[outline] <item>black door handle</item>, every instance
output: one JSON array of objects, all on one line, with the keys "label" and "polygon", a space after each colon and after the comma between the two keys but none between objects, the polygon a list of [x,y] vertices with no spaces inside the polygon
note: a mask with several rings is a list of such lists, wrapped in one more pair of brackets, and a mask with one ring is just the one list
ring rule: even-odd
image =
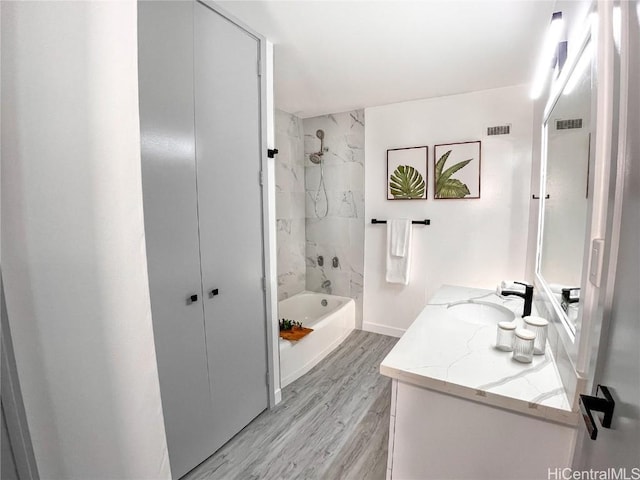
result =
[{"label": "black door handle", "polygon": [[191,303],[196,302],[197,302],[198,298],[198,295],[196,294],[192,294],[189,298],[189,299]]},{"label": "black door handle", "polygon": [[212,291],[210,292],[212,297],[215,296],[217,296],[219,293],[219,289],[215,288],[217,289],[210,290]]},{"label": "black door handle", "polygon": [[[610,429],[615,403],[612,396],[607,386],[598,385],[596,391],[596,396],[580,395],[580,401],[579,401],[581,412],[591,439],[594,440],[597,438],[598,431],[596,423],[592,413],[592,410],[605,414],[601,420],[602,427]],[[600,391],[604,398],[597,396]]]}]

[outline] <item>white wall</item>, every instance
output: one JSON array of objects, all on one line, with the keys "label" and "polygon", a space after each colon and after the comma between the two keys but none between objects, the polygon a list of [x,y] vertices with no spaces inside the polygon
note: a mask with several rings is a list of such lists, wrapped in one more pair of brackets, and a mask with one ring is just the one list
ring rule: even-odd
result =
[{"label": "white wall", "polygon": [[[502,279],[522,279],[524,275],[527,241],[528,212],[530,195],[532,106],[526,86],[514,86],[459,95],[401,103],[366,109],[365,142],[365,212],[364,329],[392,335],[401,335],[419,313],[430,296],[443,284],[452,284],[492,288]],[[464,200],[433,200],[433,144],[482,140],[481,198]],[[429,145],[428,201],[386,201],[386,149],[416,146]],[[431,220],[431,226],[413,226],[411,279],[408,287],[385,283],[385,260],[386,226],[370,224],[371,218],[385,219],[398,217]],[[487,127],[511,124],[511,135],[486,137]]]},{"label": "white wall", "polygon": [[42,478],[170,478],[153,338],[147,276],[141,188],[137,84],[137,24],[135,0],[116,2],[7,2],[2,4],[2,262],[8,310],[20,380],[38,468]]}]

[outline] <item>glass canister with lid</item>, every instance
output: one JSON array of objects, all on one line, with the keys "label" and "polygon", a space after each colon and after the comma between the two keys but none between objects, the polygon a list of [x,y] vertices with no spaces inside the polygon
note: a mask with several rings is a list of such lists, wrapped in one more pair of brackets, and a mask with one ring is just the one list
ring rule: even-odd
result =
[{"label": "glass canister with lid", "polygon": [[546,346],[548,322],[545,318],[534,316],[527,316],[523,318],[524,328],[532,332],[536,335],[534,343],[534,349],[533,353],[536,355],[544,355]]},{"label": "glass canister with lid", "polygon": [[533,358],[534,342],[536,337],[534,332],[523,328],[516,328],[515,333],[515,337],[513,351],[513,359],[522,363],[531,363]]}]

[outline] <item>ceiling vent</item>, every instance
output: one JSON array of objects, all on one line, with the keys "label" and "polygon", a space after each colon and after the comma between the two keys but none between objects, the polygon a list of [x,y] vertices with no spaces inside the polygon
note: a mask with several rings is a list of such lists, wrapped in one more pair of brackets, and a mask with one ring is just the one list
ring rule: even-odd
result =
[{"label": "ceiling vent", "polygon": [[487,134],[488,136],[499,135],[505,135],[510,134],[510,125],[503,125],[501,126],[488,127],[487,130]]},{"label": "ceiling vent", "polygon": [[557,120],[556,123],[556,129],[558,130],[575,129],[582,128],[582,119],[571,119],[567,120]]}]

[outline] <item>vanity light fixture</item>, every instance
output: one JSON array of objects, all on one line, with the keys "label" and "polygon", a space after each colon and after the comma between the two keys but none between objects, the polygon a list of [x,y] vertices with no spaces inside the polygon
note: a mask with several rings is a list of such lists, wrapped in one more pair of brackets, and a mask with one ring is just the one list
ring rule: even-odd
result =
[{"label": "vanity light fixture", "polygon": [[549,76],[549,70],[555,68],[556,64],[562,69],[562,60],[561,56],[566,56],[566,43],[563,47],[565,54],[561,55],[559,41],[564,29],[564,25],[562,17],[562,12],[554,12],[548,29],[545,38],[542,50],[539,59],[530,94],[531,99],[537,99],[541,95]]}]

